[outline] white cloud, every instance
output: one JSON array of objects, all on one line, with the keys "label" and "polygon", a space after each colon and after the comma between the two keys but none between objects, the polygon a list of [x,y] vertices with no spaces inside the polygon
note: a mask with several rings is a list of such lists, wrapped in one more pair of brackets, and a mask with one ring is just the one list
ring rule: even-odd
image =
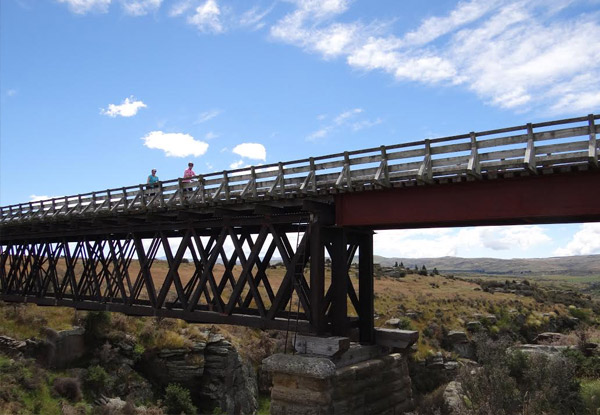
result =
[{"label": "white cloud", "polygon": [[262,144],[258,143],[243,143],[238,145],[233,148],[232,152],[242,157],[257,160],[266,160],[266,149]]},{"label": "white cloud", "polygon": [[[398,231],[378,231],[374,239],[375,254],[390,257],[402,257],[415,258],[451,256],[462,256],[466,257],[483,256],[486,250],[512,252],[516,249],[521,253],[540,245],[550,243],[551,239],[542,226],[521,226],[476,227],[455,229],[444,228],[440,229],[421,229]],[[499,254],[493,252],[494,257]]]},{"label": "white cloud", "polygon": [[134,16],[142,16],[159,9],[162,2],[162,0],[121,0],[124,11],[128,14]]},{"label": "white cloud", "polygon": [[211,109],[213,110],[206,111],[201,113],[195,123],[197,124],[206,122],[216,117],[221,114],[222,111],[217,109]]},{"label": "white cloud", "polygon": [[125,99],[121,105],[109,104],[108,109],[101,109],[101,114],[110,116],[111,117],[121,116],[124,117],[130,117],[136,115],[139,109],[148,107],[142,101],[134,100],[136,99],[132,96]]},{"label": "white cloud", "polygon": [[35,202],[45,200],[54,199],[63,197],[65,196],[56,196],[38,195],[33,194],[31,195],[30,196],[30,202]]},{"label": "white cloud", "polygon": [[393,26],[374,23],[367,25],[360,21],[334,21],[349,8],[349,1],[322,2],[312,1],[295,1],[296,8],[283,17],[271,27],[271,35],[274,39],[297,46],[328,59],[343,56],[350,67],[365,71],[381,70],[400,81],[414,81],[432,85],[460,85],[472,91],[489,104],[503,108],[526,109],[541,108],[546,111],[569,113],[594,112],[600,104],[600,46],[600,11],[583,14],[576,7],[582,1],[560,0],[547,1],[493,0],[473,0],[460,2],[446,14],[426,18],[412,30],[402,34],[391,33]]},{"label": "white cloud", "polygon": [[207,1],[195,9],[195,14],[188,17],[187,21],[198,28],[201,32],[207,32],[220,33],[224,31],[222,23],[220,19],[221,11],[216,1],[217,0],[207,0]]},{"label": "white cloud", "polygon": [[580,230],[575,234],[570,242],[565,246],[567,247],[557,249],[554,253],[559,256],[584,255],[600,254],[600,223],[585,223],[587,224],[582,224]]},{"label": "white cloud", "polygon": [[240,159],[240,160],[237,161],[230,164],[230,169],[237,169],[243,167],[245,163],[244,162],[244,161]]},{"label": "white cloud", "polygon": [[209,146],[206,142],[195,140],[190,134],[176,133],[167,133],[160,131],[152,131],[142,138],[145,146],[151,149],[156,149],[163,150],[167,157],[183,157],[192,156],[199,157],[206,153]]},{"label": "white cloud", "polygon": [[85,14],[89,12],[93,12],[106,13],[112,0],[56,0],[60,3],[66,3],[68,7],[73,13],[80,14]]}]

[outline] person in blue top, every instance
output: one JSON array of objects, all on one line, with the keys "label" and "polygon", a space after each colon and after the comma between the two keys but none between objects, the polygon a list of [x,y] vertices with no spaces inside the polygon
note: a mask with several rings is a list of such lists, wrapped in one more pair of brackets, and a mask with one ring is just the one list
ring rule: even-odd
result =
[{"label": "person in blue top", "polygon": [[[152,168],[151,175],[148,176],[147,181],[147,188],[149,189],[153,189],[157,187],[158,185],[159,179],[156,175],[157,170]],[[152,196],[156,193],[150,193],[150,196]]]}]

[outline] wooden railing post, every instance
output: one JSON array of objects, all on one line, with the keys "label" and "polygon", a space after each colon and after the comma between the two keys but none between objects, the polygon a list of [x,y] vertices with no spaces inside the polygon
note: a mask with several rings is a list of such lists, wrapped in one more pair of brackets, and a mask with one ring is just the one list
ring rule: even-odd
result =
[{"label": "wooden railing post", "polygon": [[123,194],[124,206],[124,210],[127,211],[129,210],[129,206],[127,198],[127,192],[124,186],[122,189]]},{"label": "wooden railing post", "polygon": [[534,140],[535,138],[533,132],[532,124],[528,122],[527,127],[527,133],[528,137],[527,146],[524,159],[525,166],[529,171],[533,173],[537,173],[535,158],[536,157],[535,150]]},{"label": "wooden railing post", "polygon": [[479,157],[477,148],[477,144],[475,132],[470,132],[471,146],[471,152],[470,157],[468,162],[467,171],[468,174],[474,177],[480,178],[481,169],[479,161]]},{"label": "wooden railing post", "polygon": [[340,189],[344,188],[343,182],[346,182],[347,189],[350,191],[352,190],[352,185],[350,165],[349,154],[348,152],[344,152],[344,162],[342,170],[336,181],[335,186]]},{"label": "wooden railing post", "polygon": [[257,191],[256,176],[255,167],[251,165],[251,177],[242,190],[239,197],[243,198],[250,192],[252,193],[252,197],[255,198],[257,197]]},{"label": "wooden railing post", "polygon": [[316,178],[316,169],[314,159],[313,157],[309,157],[309,172],[301,185],[299,190],[303,193],[310,191],[314,193],[317,189]]},{"label": "wooden railing post", "polygon": [[163,185],[161,181],[159,181],[158,184],[158,196],[160,199],[159,204],[160,202],[160,207],[165,207],[165,203],[163,191]]},{"label": "wooden railing post", "polygon": [[201,197],[201,203],[204,203],[206,198],[205,189],[205,180],[203,176],[204,175],[199,175],[198,178],[198,188],[197,192],[199,192]]},{"label": "wooden railing post", "polygon": [[386,148],[383,144],[380,148],[381,154],[381,161],[379,166],[376,172],[374,177],[374,181],[378,184],[384,187],[390,187],[389,173],[388,164],[388,160]]},{"label": "wooden railing post", "polygon": [[588,161],[593,167],[598,168],[598,148],[597,144],[594,120],[594,115],[589,113],[588,117],[589,131]]},{"label": "wooden railing post", "polygon": [[418,171],[417,176],[417,182],[424,184],[431,183],[433,178],[432,169],[431,151],[430,144],[430,140],[426,138],[425,143],[425,153],[423,161]]},{"label": "wooden railing post", "polygon": [[230,196],[229,181],[228,174],[227,170],[224,170],[223,173],[223,182],[224,188],[225,200],[228,201],[230,200]]},{"label": "wooden railing post", "polygon": [[147,207],[146,205],[145,186],[141,184],[139,186],[139,190],[141,207],[144,209],[148,208]]}]

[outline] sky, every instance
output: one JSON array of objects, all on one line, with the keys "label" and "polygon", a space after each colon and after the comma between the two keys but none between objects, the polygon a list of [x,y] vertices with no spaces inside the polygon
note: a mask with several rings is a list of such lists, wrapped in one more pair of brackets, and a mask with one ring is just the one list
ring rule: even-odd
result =
[{"label": "sky", "polygon": [[[473,0],[469,1],[365,0],[274,0],[262,1],[190,0],[0,0],[0,206],[145,182],[152,167],[163,181],[181,176],[189,161],[194,161],[197,174],[386,145],[600,112],[600,0]],[[600,254],[600,224],[560,224],[554,225],[382,231],[375,236],[375,254],[392,257],[428,257],[445,256],[515,258]]]}]

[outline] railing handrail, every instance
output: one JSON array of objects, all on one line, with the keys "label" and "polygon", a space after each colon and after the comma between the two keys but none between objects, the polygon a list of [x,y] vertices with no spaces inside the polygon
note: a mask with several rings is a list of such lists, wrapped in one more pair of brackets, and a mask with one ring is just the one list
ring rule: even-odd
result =
[{"label": "railing handrail", "polygon": [[[158,202],[159,207],[199,203],[228,201],[232,198],[251,199],[270,196],[276,197],[291,192],[302,194],[330,188],[336,191],[350,191],[354,189],[354,182],[366,182],[383,187],[390,186],[390,181],[415,180],[426,183],[437,177],[465,174],[479,176],[482,168],[487,172],[494,168],[498,169],[535,170],[540,162],[549,166],[556,165],[590,163],[598,165],[598,149],[596,138],[599,128],[595,122],[600,116],[591,114],[587,116],[529,124],[385,146],[374,147],[288,161],[203,174],[193,177],[190,185],[181,182],[181,178],[159,181],[157,189],[152,189],[145,183],[0,207],[0,222],[6,222],[63,215],[119,211],[146,209]],[[535,144],[542,141],[587,136],[587,143],[583,140],[547,145]],[[588,124],[568,128],[533,131],[539,129],[585,122]],[[487,138],[491,136],[522,131],[521,134]],[[536,154],[539,148],[547,157]],[[397,160],[404,160],[404,163],[393,164]]]}]

